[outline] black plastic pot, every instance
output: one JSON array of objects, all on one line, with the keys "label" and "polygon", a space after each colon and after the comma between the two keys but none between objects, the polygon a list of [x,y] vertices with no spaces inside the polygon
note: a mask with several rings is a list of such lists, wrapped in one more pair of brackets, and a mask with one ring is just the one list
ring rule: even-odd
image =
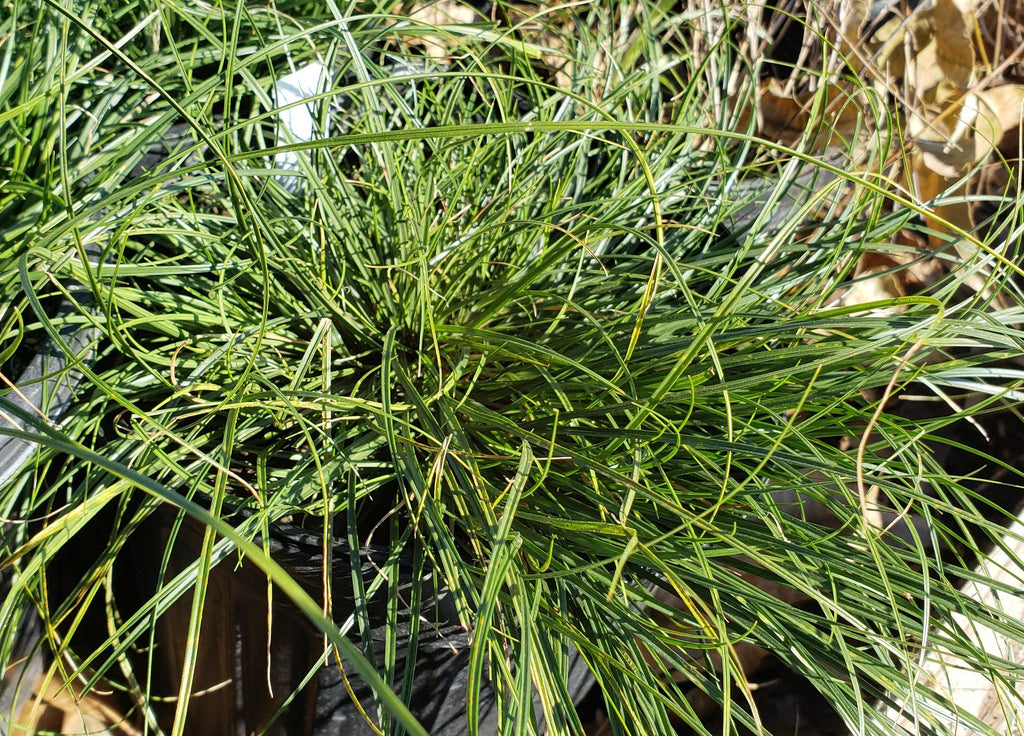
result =
[{"label": "black plastic pot", "polygon": [[[325,666],[323,637],[279,591],[268,598],[266,577],[256,566],[231,556],[213,569],[207,593],[194,688],[188,715],[191,733],[263,734],[326,736],[376,733],[366,718],[378,721],[372,690],[343,662],[329,661]],[[398,610],[396,671],[399,682],[410,657],[414,657],[414,675],[408,703],[413,714],[432,735],[460,736],[469,732],[466,714],[470,636],[460,623],[449,592],[435,588],[429,571],[422,580],[422,606],[415,610]],[[172,720],[189,620],[190,596],[184,596],[156,622],[155,637],[156,660],[152,668],[154,711],[164,726]],[[159,510],[120,558],[114,574],[117,600],[127,601],[134,595],[140,604],[158,583],[155,573],[177,515],[170,507]],[[321,536],[290,524],[273,524],[266,542],[271,556],[316,598],[322,588],[323,553]],[[332,552],[332,607],[340,626],[356,609],[350,549],[345,541],[335,540]],[[359,603],[367,611],[367,629],[347,632],[352,641],[364,643],[363,653],[381,663],[387,625],[386,594],[382,592]],[[199,555],[205,528],[186,518],[173,541],[172,565],[163,578],[171,578]],[[581,657],[572,651],[568,690],[578,702],[594,682]],[[498,733],[495,694],[485,682],[480,692],[481,734]],[[390,556],[385,548],[362,549],[357,555],[367,587]],[[410,559],[399,559],[399,588],[410,590],[414,566]],[[413,615],[420,620],[415,642],[410,639]]]}]

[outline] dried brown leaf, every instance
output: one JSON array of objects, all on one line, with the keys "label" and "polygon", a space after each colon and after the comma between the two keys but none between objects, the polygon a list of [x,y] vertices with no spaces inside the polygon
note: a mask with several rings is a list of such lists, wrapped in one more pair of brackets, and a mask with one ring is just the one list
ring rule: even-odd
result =
[{"label": "dried brown leaf", "polygon": [[[854,91],[836,84],[830,84],[823,90],[786,95],[777,80],[766,80],[759,86],[757,98],[758,129],[761,135],[788,144],[794,143],[801,138],[810,127],[820,128],[821,132],[815,139],[820,143],[830,143],[828,139],[838,136],[849,138],[855,135],[861,115],[860,106],[852,95]],[[818,114],[814,114],[816,98],[820,94],[824,94],[824,102]]]},{"label": "dried brown leaf", "polygon": [[[448,25],[470,24],[481,20],[481,16],[470,6],[455,0],[437,0],[436,2],[415,4],[407,15],[410,19],[426,25],[441,27]],[[450,43],[440,38],[419,38],[411,37],[407,40],[410,45],[423,47],[427,56],[439,60],[446,59],[449,54]]]},{"label": "dried brown leaf", "polygon": [[1005,84],[979,92],[981,115],[988,120],[993,131],[999,131],[1000,138],[993,138],[994,145],[998,145],[1001,138],[1010,133],[1015,133],[1021,128],[1024,117],[1024,85],[1018,84]]},{"label": "dried brown leaf", "polygon": [[969,29],[972,23],[952,0],[934,0],[933,5],[922,13],[916,13],[913,24],[915,43],[919,47],[907,65],[908,81],[914,90],[916,99],[925,105],[941,105],[956,98],[965,90],[969,89],[974,79],[974,49]]},{"label": "dried brown leaf", "polygon": [[[972,225],[970,207],[964,198],[953,198],[949,196],[956,192],[958,177],[947,177],[937,172],[933,167],[926,164],[924,154],[917,150],[911,157],[911,172],[918,200],[926,203],[934,200],[944,194],[948,195],[944,204],[932,207],[930,214],[925,216],[926,225],[932,231],[929,235],[929,244],[932,249],[944,248],[948,241],[943,233],[950,233],[949,223],[961,230],[970,230]],[[959,192],[964,185],[961,181]]]},{"label": "dried brown leaf", "polygon": [[[844,305],[855,305],[910,295],[924,293],[940,279],[945,272],[938,258],[922,258],[909,251],[895,251],[891,253],[868,252],[861,255],[856,268],[854,281],[842,292],[840,302]],[[925,246],[924,241],[910,240],[910,233],[896,237],[897,242],[915,248]]]},{"label": "dried brown leaf", "polygon": [[920,164],[942,177],[952,180],[964,174],[972,167],[988,158],[1007,133],[1019,130],[1024,102],[1024,85],[1002,85],[976,93],[970,93],[942,114],[927,117],[915,113],[910,116],[908,128],[917,148],[921,153]]},{"label": "dried brown leaf", "polygon": [[999,134],[992,126],[990,117],[979,115],[980,98],[972,93],[940,113],[911,111],[908,122],[908,132],[921,155],[919,160],[921,164],[942,177],[954,179],[964,174],[977,162],[988,156],[998,139]]},{"label": "dried brown leaf", "polygon": [[437,2],[416,4],[408,14],[409,18],[425,24],[440,26],[450,24],[469,24],[480,20],[476,10],[469,6],[453,0],[438,0]]}]

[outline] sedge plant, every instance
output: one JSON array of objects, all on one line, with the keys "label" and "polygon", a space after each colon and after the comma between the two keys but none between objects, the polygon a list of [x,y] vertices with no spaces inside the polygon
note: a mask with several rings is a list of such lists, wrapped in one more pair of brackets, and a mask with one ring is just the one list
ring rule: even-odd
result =
[{"label": "sedge plant", "polygon": [[[699,14],[651,0],[533,8],[526,17],[439,26],[395,4],[284,2],[11,2],[0,21],[0,297],[4,435],[32,439],[34,455],[0,486],[6,595],[0,615],[6,659],[25,610],[38,616],[48,679],[121,695],[126,720],[145,733],[202,733],[193,715],[221,578],[255,569],[267,596],[248,615],[265,619],[289,600],[324,653],[279,693],[282,714],[326,666],[367,685],[363,726],[397,734],[426,732],[408,708],[418,673],[413,642],[436,624],[415,608],[443,592],[466,639],[466,730],[481,733],[481,691],[492,690],[501,733],[582,733],[568,671],[583,662],[615,734],[768,732],[739,650],[754,645],[806,679],[854,733],[954,733],[959,724],[986,730],[919,675],[922,651],[943,647],[1002,683],[1013,665],[962,636],[960,615],[1021,640],[1022,624],[960,593],[959,585],[1008,517],[978,485],[982,469],[998,469],[1004,489],[1020,479],[999,451],[949,430],[1002,412],[1016,424],[1020,312],[991,294],[1016,294],[1008,264],[989,246],[925,294],[850,305],[835,300],[861,253],[898,247],[897,232],[920,227],[923,206],[844,166],[822,162],[811,147],[758,139],[738,111],[750,100],[711,106],[738,59],[744,9],[710,5]],[[13,409],[14,384],[31,354],[46,347],[64,350],[64,377],[75,377],[73,400],[59,418]],[[307,142],[282,135],[273,89],[280,77],[315,61],[326,71],[312,109],[317,133]],[[320,554],[301,580],[269,543],[280,524],[308,532]],[[883,411],[891,397],[924,385],[942,407],[969,394],[981,399],[923,417]],[[880,107],[867,135],[876,162],[892,155],[894,123]],[[163,674],[162,622],[183,609],[181,657]],[[138,545],[155,550],[146,589],[129,596]],[[777,501],[795,496],[828,512],[827,525]],[[874,525],[864,489],[902,524]],[[712,721],[695,711],[693,692],[720,705]],[[808,172],[819,178],[796,200],[786,194]],[[986,289],[963,292],[963,272],[984,276]],[[89,336],[87,350],[67,349],[67,329]],[[331,587],[355,589],[350,608],[340,610]],[[385,550],[372,575],[363,570],[365,549]],[[936,447],[969,458],[952,470]],[[250,644],[276,658],[274,640]],[[721,36],[700,34],[712,18]],[[280,713],[258,727],[272,733]]]}]

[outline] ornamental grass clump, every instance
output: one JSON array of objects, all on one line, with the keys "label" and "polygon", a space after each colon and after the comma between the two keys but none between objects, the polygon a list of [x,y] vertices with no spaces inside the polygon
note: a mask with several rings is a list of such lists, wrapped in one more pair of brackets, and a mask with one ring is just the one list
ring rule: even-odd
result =
[{"label": "ornamental grass clump", "polygon": [[[948,647],[999,679],[1010,665],[963,640],[951,617],[960,613],[1020,638],[1022,625],[959,593],[958,582],[1004,521],[972,476],[998,465],[1004,487],[1017,487],[1017,473],[983,442],[969,449],[950,428],[991,415],[1017,397],[1020,308],[991,306],[991,293],[1015,294],[1004,259],[987,246],[924,293],[850,304],[837,297],[863,253],[895,246],[897,233],[921,228],[922,204],[889,195],[877,179],[822,162],[812,149],[758,139],[725,107],[709,118],[710,63],[687,69],[688,17],[639,1],[534,15],[560,41],[549,48],[492,20],[441,28],[363,4],[183,4],[136,1],[123,8],[51,2],[6,13],[1,117],[3,376],[11,384],[38,345],[61,350],[69,330],[89,336],[88,348],[63,355],[74,398],[58,419],[18,409],[8,386],[0,404],[10,419],[0,432],[39,443],[33,457],[0,486],[7,595],[0,618],[9,643],[25,610],[37,612],[49,677],[118,693],[124,718],[153,732],[198,733],[204,661],[225,580],[258,569],[253,619],[271,619],[285,600],[320,652],[273,694],[276,710],[252,728],[274,730],[326,665],[367,683],[364,719],[387,731],[424,732],[415,719],[416,639],[434,635],[439,597],[466,636],[464,713],[474,734],[489,688],[502,733],[582,732],[568,673],[579,660],[591,672],[614,733],[727,732],[765,729],[743,654],[755,648],[807,679],[847,727],[868,735],[893,733],[886,706],[912,714],[920,733],[945,733],[953,707],[915,674],[924,647]],[[324,70],[308,108],[316,121],[309,141],[284,132],[274,84],[314,61]],[[244,643],[264,655],[246,687],[266,686],[283,638]],[[283,559],[272,539],[284,526],[312,538],[305,560]],[[882,412],[892,397],[913,394],[958,412]],[[886,160],[892,121],[880,116],[864,139],[874,161]],[[734,49],[727,32],[710,54],[727,72]],[[721,706],[712,723],[694,709],[695,693]],[[951,473],[937,448],[961,451],[968,460]],[[964,271],[986,287],[963,294]],[[171,673],[161,656],[179,646]]]}]

